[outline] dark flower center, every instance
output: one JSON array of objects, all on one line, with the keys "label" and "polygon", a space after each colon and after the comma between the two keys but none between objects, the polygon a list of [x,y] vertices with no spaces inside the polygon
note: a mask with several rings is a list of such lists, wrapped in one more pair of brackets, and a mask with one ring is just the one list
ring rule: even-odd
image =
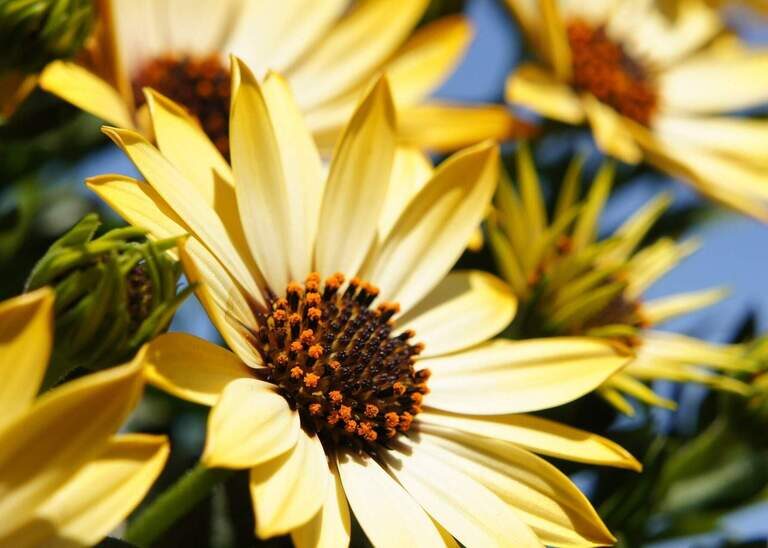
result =
[{"label": "dark flower center", "polygon": [[272,299],[271,310],[258,314],[260,328],[252,333],[252,341],[267,367],[258,373],[263,380],[277,385],[291,406],[298,411],[304,428],[319,435],[325,445],[348,447],[361,453],[374,454],[377,446],[385,446],[400,433],[408,431],[426,393],[429,370],[414,370],[415,357],[423,350],[423,345],[410,343],[415,333],[408,330],[394,336],[392,318],[399,310],[398,304],[384,302],[372,308],[379,289],[354,277],[342,291],[344,276],[336,273],[321,284],[319,275],[313,272],[303,284],[292,282],[287,287],[285,297]]},{"label": "dark flower center", "polygon": [[654,86],[644,65],[628,55],[622,45],[615,42],[608,36],[604,27],[595,27],[581,20],[576,20],[567,25],[567,32],[572,58],[572,83],[576,88],[589,92],[602,102],[608,104],[621,114],[643,125],[648,126],[657,107],[657,94]]},{"label": "dark flower center", "polygon": [[153,59],[143,65],[133,77],[132,84],[136,106],[139,107],[146,102],[142,90],[145,86],[152,88],[187,108],[190,113],[198,119],[204,131],[224,156],[229,159],[229,112],[231,91],[229,70],[223,65],[217,55],[202,57],[179,56],[168,54]]}]

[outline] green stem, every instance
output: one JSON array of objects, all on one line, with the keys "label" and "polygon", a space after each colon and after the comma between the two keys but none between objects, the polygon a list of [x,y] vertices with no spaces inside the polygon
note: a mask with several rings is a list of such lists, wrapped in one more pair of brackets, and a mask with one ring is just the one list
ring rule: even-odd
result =
[{"label": "green stem", "polygon": [[231,475],[235,471],[226,469],[208,468],[199,463],[190,470],[173,485],[160,495],[133,520],[129,523],[125,536],[126,541],[141,547],[149,546],[159,539],[161,535],[179,519],[190,511],[209,494],[213,487]]}]

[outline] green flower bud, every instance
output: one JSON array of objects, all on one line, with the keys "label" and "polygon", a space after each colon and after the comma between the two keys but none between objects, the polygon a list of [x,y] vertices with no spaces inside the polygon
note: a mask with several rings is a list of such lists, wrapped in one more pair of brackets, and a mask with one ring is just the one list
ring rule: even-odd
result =
[{"label": "green flower bud", "polygon": [[143,230],[132,227],[114,229],[97,238],[93,238],[100,223],[97,214],[89,214],[53,244],[34,268],[27,282],[26,290],[33,290],[46,285],[52,286],[56,291],[55,314],[55,345],[46,385],[50,386],[76,367],[99,369],[111,366],[130,359],[140,346],[166,330],[175,311],[192,290],[189,286],[177,295],[177,284],[181,271],[180,264],[165,252],[177,245],[177,239],[149,242]]},{"label": "green flower bud", "polygon": [[52,60],[71,57],[81,49],[85,40],[90,34],[94,17],[93,0],[0,0],[0,72],[8,71],[37,72]]}]

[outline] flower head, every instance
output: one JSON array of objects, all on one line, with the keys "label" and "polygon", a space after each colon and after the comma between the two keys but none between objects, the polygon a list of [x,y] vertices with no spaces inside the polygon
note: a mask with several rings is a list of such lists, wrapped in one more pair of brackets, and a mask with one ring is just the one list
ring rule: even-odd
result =
[{"label": "flower head", "polygon": [[351,509],[374,545],[438,545],[448,533],[467,545],[609,543],[614,540],[587,501],[561,473],[529,451],[635,469],[638,462],[610,441],[523,413],[566,402],[590,390],[628,361],[610,346],[594,339],[570,338],[520,342],[490,340],[510,323],[516,307],[513,296],[496,277],[475,270],[448,273],[486,212],[497,179],[498,151],[486,142],[453,155],[435,170],[421,154],[396,149],[394,107],[387,80],[379,79],[362,101],[343,133],[325,177],[315,146],[287,84],[273,73],[261,84],[241,62],[235,64],[231,129],[232,170],[188,115],[166,99],[150,94],[150,109],[160,151],[134,132],[110,128],[105,130],[136,164],[148,183],[110,175],[90,180],[89,185],[132,223],[147,226],[157,238],[189,231],[182,258],[188,278],[201,282],[198,295],[233,352],[184,334],[168,334],[154,340],[147,358],[148,376],[155,385],[186,399],[212,406],[202,462],[209,467],[251,468],[250,483],[259,537],[290,533],[298,546],[349,544]]},{"label": "flower head", "polygon": [[7,546],[35,546],[64,544],[92,545],[97,543],[118,525],[139,503],[163,468],[169,449],[165,437],[134,434],[113,436],[138,401],[143,388],[143,350],[132,363],[83,377],[36,397],[45,372],[53,342],[52,317],[54,293],[44,288],[0,304],[0,367],[3,371],[3,382],[0,388],[0,508],[5,516],[0,525],[0,544]]},{"label": "flower head", "polygon": [[228,54],[239,55],[261,74],[268,69],[282,71],[297,93],[297,101],[317,142],[329,152],[362,94],[384,66],[388,71],[401,115],[399,129],[401,139],[415,146],[450,150],[488,138],[509,138],[527,130],[525,124],[518,124],[504,108],[496,105],[470,106],[441,102],[424,102],[428,95],[444,81],[465,52],[473,33],[469,22],[461,16],[446,17],[433,22],[411,34],[429,4],[428,0],[410,0],[393,9],[390,0],[355,2],[348,0],[268,2],[227,0],[196,2],[161,0],[147,3],[130,0],[105,0],[101,2],[101,40],[94,56],[79,63],[53,63],[42,75],[40,86],[111,124],[150,131],[143,88],[149,86],[190,110],[222,153],[229,154],[228,128],[230,101]]},{"label": "flower head", "polygon": [[667,273],[696,248],[695,241],[678,242],[671,238],[662,238],[646,246],[642,245],[653,225],[670,204],[669,196],[661,195],[648,203],[607,238],[598,239],[598,223],[612,184],[613,164],[605,164],[597,174],[585,199],[579,202],[582,160],[575,158],[564,179],[552,218],[548,220],[536,171],[527,147],[521,146],[517,155],[517,188],[508,178],[504,179],[496,195],[496,208],[487,225],[490,244],[502,273],[520,302],[522,310],[513,326],[514,335],[521,338],[572,335],[599,337],[636,350],[638,355],[629,365],[602,385],[599,392],[624,413],[632,413],[632,407],[621,394],[626,393],[646,403],[671,407],[674,403],[658,396],[640,381],[659,379],[700,382],[722,389],[744,394],[748,386],[728,376],[708,374],[698,368],[703,365],[715,370],[734,371],[751,369],[754,360],[745,359],[739,345],[715,345],[696,339],[651,329],[666,321],[716,303],[726,294],[722,289],[705,290],[645,301],[642,294],[658,279]]},{"label": "flower head", "polygon": [[725,31],[721,16],[702,0],[679,2],[676,17],[669,19],[654,2],[598,0],[591,2],[546,1],[538,5],[521,0],[507,0],[539,57],[538,62],[520,65],[507,81],[507,101],[528,108],[545,117],[571,124],[589,124],[599,147],[608,155],[633,164],[645,159],[659,169],[689,181],[701,193],[732,208],[764,220],[768,218],[768,197],[762,151],[768,123],[729,115],[768,101],[768,52],[753,51]]}]

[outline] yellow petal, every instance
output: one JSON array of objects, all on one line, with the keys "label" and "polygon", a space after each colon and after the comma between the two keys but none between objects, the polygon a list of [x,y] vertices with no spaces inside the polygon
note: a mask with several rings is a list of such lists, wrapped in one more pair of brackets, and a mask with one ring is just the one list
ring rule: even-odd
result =
[{"label": "yellow petal", "polygon": [[132,363],[85,376],[46,393],[29,409],[0,431],[0,509],[5,517],[0,524],[0,539],[32,517],[37,506],[73,476],[81,466],[99,454],[106,446],[111,435],[119,428],[139,399],[143,386],[143,379],[141,373],[142,349]]},{"label": "yellow petal", "polygon": [[636,470],[640,470],[640,465],[634,457],[621,447],[610,440],[592,433],[539,417],[524,414],[475,417],[470,417],[434,411],[425,411],[418,416],[422,428],[429,430],[436,427],[442,432],[460,432],[470,437],[480,436],[513,443],[537,453],[549,456],[578,462]]},{"label": "yellow petal", "polygon": [[633,256],[627,265],[628,275],[628,282],[625,294],[626,298],[635,299],[640,298],[645,291],[662,276],[671,270],[683,259],[699,248],[698,240],[690,239],[681,243],[666,237],[643,249]]},{"label": "yellow petal", "polygon": [[652,325],[656,325],[669,320],[710,306],[719,302],[729,294],[728,290],[721,288],[717,288],[685,293],[656,299],[643,303],[642,308],[642,316]]},{"label": "yellow petal", "polygon": [[274,385],[253,379],[237,379],[228,384],[223,391],[220,398],[209,415],[205,448],[201,461],[208,467],[219,467],[241,469],[256,466],[280,455],[291,449],[296,443],[300,429],[298,413],[291,410],[286,400],[274,391]]},{"label": "yellow petal", "polygon": [[609,106],[602,103],[589,93],[583,97],[583,106],[592,129],[594,137],[599,148],[604,152],[626,163],[635,164],[642,160],[642,151],[624,124],[623,117]]},{"label": "yellow petal", "polygon": [[386,240],[381,243],[366,267],[364,277],[379,285],[385,298],[397,301],[405,312],[432,289],[445,275],[456,262],[485,214],[492,197],[498,174],[498,146],[482,143],[476,146],[455,154],[439,167],[430,181],[415,195],[396,223]]},{"label": "yellow petal", "polygon": [[517,120],[507,108],[499,105],[463,105],[444,102],[433,101],[428,103],[404,107],[398,110],[398,135],[402,143],[440,152],[447,152],[471,145],[486,139],[505,141],[514,137],[524,137],[532,133],[532,128],[523,122]]},{"label": "yellow petal", "polygon": [[662,397],[655,393],[650,387],[635,379],[629,374],[620,373],[613,376],[605,383],[607,386],[622,392],[648,405],[674,410],[678,407],[674,401]]},{"label": "yellow petal", "polygon": [[417,339],[425,344],[425,350],[419,355],[423,358],[446,354],[476,345],[493,337],[507,327],[513,319],[517,306],[517,300],[509,288],[499,279],[487,273],[479,271],[460,271],[450,273],[426,296],[404,316],[397,320],[398,327],[411,329],[415,331]]},{"label": "yellow petal", "polygon": [[554,546],[600,546],[611,545],[616,541],[587,499],[568,478],[553,466],[542,459],[523,449],[489,439],[476,438],[468,444],[465,439],[458,440],[451,436],[445,437],[422,434],[419,441],[424,450],[451,467],[463,472],[490,490],[512,507],[515,512],[535,533],[544,544]]},{"label": "yellow petal", "polygon": [[331,30],[290,72],[289,77],[293,89],[300,90],[299,103],[306,109],[347,91],[350,87],[371,77],[404,40],[420,18],[427,6],[429,0],[413,0],[403,4],[394,11],[389,0],[371,0],[357,5],[341,20]]},{"label": "yellow petal", "polygon": [[18,71],[6,71],[0,75],[0,120],[3,118],[10,118],[18,107],[35,88],[38,81],[38,76],[33,74],[29,75]]},{"label": "yellow petal", "polygon": [[427,406],[451,412],[484,415],[525,412],[549,408],[569,402],[593,390],[607,378],[625,366],[629,358],[618,354],[610,345],[595,339],[567,337],[519,341],[497,340],[453,355],[419,360],[418,366],[431,369],[432,375],[429,382],[430,394],[424,399]]},{"label": "yellow petal", "polygon": [[380,213],[386,194],[395,152],[395,113],[387,80],[383,77],[375,85],[370,93],[360,105],[345,131],[334,154],[322,205],[315,254],[316,267],[320,272],[329,273],[340,271],[349,276],[355,276],[365,258],[375,237]]},{"label": "yellow petal", "polygon": [[386,65],[386,69],[392,89],[396,104],[400,106],[412,104],[425,98],[449,76],[466,51],[472,38],[473,30],[469,21],[462,15],[442,17],[416,31],[412,36]]},{"label": "yellow petal", "polygon": [[[712,343],[695,338],[669,332],[653,331],[644,331],[643,336],[643,343],[638,357],[642,359],[651,358],[660,358],[664,360],[675,361],[692,365],[704,365],[725,370],[744,371],[750,371],[752,363],[744,358],[743,348],[738,345],[725,345]],[[628,370],[632,368],[631,363]]]},{"label": "yellow petal", "polygon": [[572,124],[580,124],[585,120],[585,114],[580,99],[569,86],[555,79],[555,77],[536,65],[524,64],[508,77],[505,94],[507,102],[525,107],[543,116]]},{"label": "yellow petal", "polygon": [[46,371],[53,342],[53,309],[55,294],[48,288],[44,288],[0,303],[0,368],[3,380],[0,384],[0,429],[28,409],[37,394]]},{"label": "yellow petal", "polygon": [[62,61],[54,61],[45,68],[40,76],[40,87],[49,92],[109,123],[121,127],[134,128],[131,112],[119,92],[106,82],[84,68],[72,62]]},{"label": "yellow petal", "polygon": [[335,548],[341,546],[348,546],[351,533],[351,524],[349,508],[336,464],[334,459],[328,463],[332,477],[329,482],[326,497],[320,510],[310,521],[294,530],[291,535],[294,545],[298,548]]},{"label": "yellow petal", "polygon": [[145,374],[148,381],[154,385],[180,398],[205,405],[213,406],[229,382],[241,378],[252,378],[252,373],[235,354],[221,347],[199,338],[183,333],[166,333],[151,341],[145,356]]},{"label": "yellow petal", "polygon": [[631,417],[635,416],[635,410],[631,403],[617,390],[609,386],[608,383],[605,383],[597,389],[596,393],[606,401],[610,405],[619,412]]},{"label": "yellow petal", "polygon": [[404,488],[383,469],[381,465],[371,458],[345,454],[337,457],[337,464],[342,485],[354,515],[368,538],[374,546],[386,548],[396,548],[408,546],[440,547],[444,546],[441,536],[426,513]]},{"label": "yellow petal", "polygon": [[385,238],[389,233],[400,215],[411,199],[424,185],[430,179],[433,170],[431,162],[427,155],[415,147],[399,146],[396,150],[386,197],[380,213],[378,230],[380,238]]},{"label": "yellow petal", "polygon": [[[89,546],[97,544],[123,521],[143,499],[164,467],[170,450],[167,437],[136,434],[128,434],[113,438],[103,453],[79,470],[77,474],[44,503],[36,514],[36,519],[53,526],[56,532],[56,539],[38,539],[39,545],[55,545],[59,542]],[[43,533],[47,529],[38,524],[31,530]]]},{"label": "yellow petal", "polygon": [[549,61],[558,79],[562,81],[569,81],[571,74],[571,53],[562,12],[557,0],[538,0],[539,7],[542,19],[542,25],[543,41]]},{"label": "yellow petal", "polygon": [[422,441],[414,441],[407,438],[402,441],[405,449],[397,453],[390,451],[382,455],[390,471],[420,505],[443,527],[461,543],[466,546],[499,546],[539,547],[543,546],[531,529],[520,519],[513,509],[489,489],[460,470],[434,455]]},{"label": "yellow petal", "polygon": [[333,481],[322,444],[317,436],[309,437],[305,432],[301,431],[294,447],[271,460],[253,468],[250,474],[250,491],[256,519],[256,533],[261,539],[288,533],[307,522],[318,514],[326,500],[329,484]]}]

